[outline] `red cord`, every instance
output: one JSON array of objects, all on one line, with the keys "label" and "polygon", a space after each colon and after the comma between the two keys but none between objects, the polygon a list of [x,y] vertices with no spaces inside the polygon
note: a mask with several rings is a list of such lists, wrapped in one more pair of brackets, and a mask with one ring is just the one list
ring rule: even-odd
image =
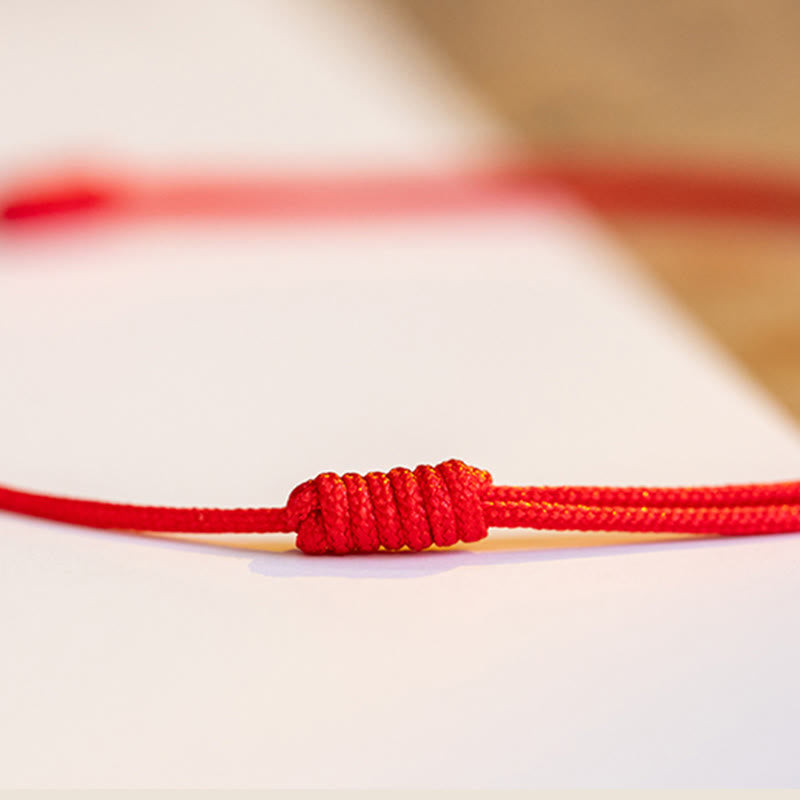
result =
[{"label": "red cord", "polygon": [[477,540],[486,536],[488,527],[722,534],[726,535],[780,533],[800,530],[800,482],[683,489],[577,487],[510,487],[493,485],[490,474],[453,459],[438,465],[370,473],[366,475],[325,473],[296,487],[284,508],[225,510],[136,506],[55,497],[0,487],[0,510],[95,528],[199,533],[298,532],[297,546],[306,553],[347,553],[408,548],[415,550]]},{"label": "red cord", "polygon": [[543,193],[563,189],[601,212],[644,215],[734,218],[800,224],[800,183],[781,178],[709,171],[701,173],[668,168],[607,167],[603,166],[531,165],[436,174],[315,177],[255,177],[236,179],[183,178],[142,180],[102,177],[56,177],[17,188],[0,202],[0,221],[17,225],[78,214],[128,218],[146,216],[214,216],[253,217],[266,221],[360,218],[437,213],[450,214],[493,209],[541,198]]},{"label": "red cord", "polygon": [[[342,476],[327,472],[295,488],[283,508],[221,510],[125,505],[52,496],[0,486],[0,510],[96,528],[198,533],[297,532],[297,546],[306,553],[349,553],[449,545],[483,539],[489,527],[742,535],[800,531],[800,482],[689,488],[543,487],[495,487],[488,472],[451,460],[439,465]],[[69,181],[19,190],[0,205],[0,217],[8,226],[87,211],[117,216],[221,214],[287,220],[462,212],[495,208],[527,200],[560,185],[603,212],[745,218],[775,222],[800,222],[800,185],[780,180],[718,174],[682,174],[674,170],[607,169],[551,166],[529,167],[438,176],[222,181],[158,181],[153,183]]]}]

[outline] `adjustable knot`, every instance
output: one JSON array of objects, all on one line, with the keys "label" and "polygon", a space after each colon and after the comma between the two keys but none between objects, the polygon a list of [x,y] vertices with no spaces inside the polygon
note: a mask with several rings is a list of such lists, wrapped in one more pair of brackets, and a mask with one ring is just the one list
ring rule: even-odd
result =
[{"label": "adjustable knot", "polygon": [[448,546],[460,541],[469,542],[478,540],[488,535],[481,502],[482,491],[492,483],[489,473],[454,459],[435,466],[422,465],[413,470],[395,467],[386,473],[372,472],[365,475],[324,473],[296,487],[291,493],[285,510],[289,528],[297,531],[297,547],[308,554],[372,552],[382,549],[397,550],[407,547],[418,552],[433,545]]}]

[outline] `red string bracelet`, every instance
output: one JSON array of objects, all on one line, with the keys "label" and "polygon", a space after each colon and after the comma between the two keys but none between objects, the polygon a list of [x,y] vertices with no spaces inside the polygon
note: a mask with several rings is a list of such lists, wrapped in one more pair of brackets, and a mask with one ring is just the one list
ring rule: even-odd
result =
[{"label": "red string bracelet", "polygon": [[[495,486],[489,473],[454,459],[438,465],[358,474],[323,473],[293,489],[284,508],[208,509],[129,505],[53,496],[0,486],[0,510],[93,528],[186,533],[261,533],[296,532],[298,549],[311,554],[370,552],[407,548],[414,550],[480,540],[491,527],[561,530],[746,535],[800,531],[800,482],[686,488],[552,487]],[[563,186],[601,212],[746,218],[775,222],[800,222],[800,185],[775,179],[719,174],[680,173],[674,170],[606,169],[574,166],[520,167],[446,175],[230,180],[91,181],[57,181],[16,191],[0,207],[4,227],[91,213],[122,218],[156,215],[248,215],[267,220],[308,219],[459,212],[495,208],[527,198],[547,186]]]}]

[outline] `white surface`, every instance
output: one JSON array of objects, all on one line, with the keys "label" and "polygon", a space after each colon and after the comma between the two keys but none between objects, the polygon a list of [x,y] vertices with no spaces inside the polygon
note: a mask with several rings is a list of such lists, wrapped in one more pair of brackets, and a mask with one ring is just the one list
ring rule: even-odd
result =
[{"label": "white surface", "polygon": [[[295,554],[289,538],[247,537],[214,545],[99,533],[3,515],[0,521],[0,786],[572,786],[797,785],[800,691],[797,687],[800,537],[540,549],[525,534],[493,535],[489,549],[320,560]],[[656,297],[633,282],[619,254],[573,213],[533,206],[503,215],[374,225],[146,229],[2,244],[0,281],[0,428],[3,480],[31,488],[130,501],[220,505],[280,505],[294,484],[324,469],[372,469],[459,457],[490,470],[501,483],[732,481],[797,477],[800,441],[791,426]],[[47,5],[5,5],[0,65],[32,64],[23,77],[0,83],[0,98],[11,122],[0,133],[1,170],[95,137],[109,151],[145,158],[229,156],[264,164],[435,162],[484,153],[503,137],[479,116],[419,78],[435,71],[395,30],[397,47],[377,46],[373,26],[388,29],[355,5],[259,4]],[[128,89],[101,108],[94,101],[123,79]],[[266,76],[279,101],[255,104]],[[63,77],[58,87],[42,76],[48,64]],[[217,106],[229,116],[202,125]],[[102,52],[108,69],[92,77]]]}]

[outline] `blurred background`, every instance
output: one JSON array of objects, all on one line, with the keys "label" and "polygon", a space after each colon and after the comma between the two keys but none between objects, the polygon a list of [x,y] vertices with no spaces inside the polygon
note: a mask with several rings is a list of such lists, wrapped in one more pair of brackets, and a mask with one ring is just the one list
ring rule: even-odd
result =
[{"label": "blurred background", "polygon": [[[37,7],[11,1],[0,4],[0,18],[14,34],[0,39],[0,59],[6,70],[0,84],[0,100],[7,113],[0,150],[10,163],[57,161],[53,141],[87,152],[130,154],[146,165],[162,158],[207,164],[210,145],[227,141],[219,163],[231,168],[260,163],[266,140],[285,168],[306,167],[310,152],[363,166],[369,152],[375,164],[405,164],[408,156],[454,150],[434,143],[452,139],[452,126],[464,127],[444,105],[460,103],[437,83],[424,58],[430,46],[461,80],[465,90],[502,118],[537,158],[612,163],[621,161],[800,176],[800,3],[793,0],[679,0],[669,3],[638,3],[633,0],[346,0],[289,4],[253,0],[236,4],[146,3],[112,5],[88,2],[67,6],[43,2]],[[800,417],[800,232],[780,225],[611,217],[605,221],[640,262],[796,419]],[[374,84],[353,41],[352,19],[366,20],[365,29],[382,16],[401,22],[397,30],[373,24],[374,48],[390,50],[402,75],[382,75],[413,108],[425,106],[407,86],[429,86],[439,108],[424,111],[441,121],[441,132],[431,124],[414,139],[396,102],[377,112],[360,83]],[[327,47],[346,67],[334,76],[321,69]],[[305,52],[276,29],[285,23],[307,47]],[[364,105],[373,110],[354,123],[352,114]],[[273,78],[280,71],[293,73],[285,86]],[[62,68],[57,85],[52,78],[53,63]],[[325,136],[318,136],[320,120],[325,120]],[[150,91],[158,74],[159,92]]]},{"label": "blurred background", "polygon": [[[484,101],[511,122],[539,156],[603,161],[623,159],[741,169],[800,176],[800,3],[790,0],[681,0],[669,3],[638,3],[631,0],[392,0],[399,12],[414,25],[418,35],[432,42]],[[800,420],[800,231],[775,225],[682,221],[634,221],[611,218],[608,223],[645,266],[795,417]]]}]

